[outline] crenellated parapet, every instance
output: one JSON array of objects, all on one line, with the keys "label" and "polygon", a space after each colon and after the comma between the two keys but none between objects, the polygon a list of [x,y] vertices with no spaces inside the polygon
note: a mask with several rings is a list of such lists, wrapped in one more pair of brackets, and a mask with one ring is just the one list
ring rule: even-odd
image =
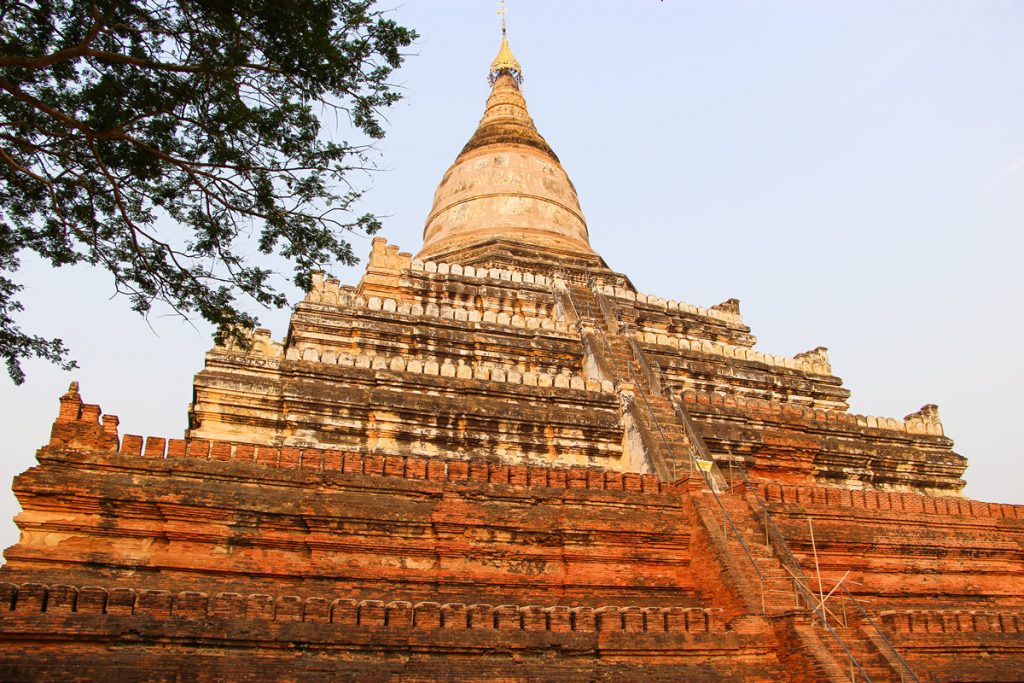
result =
[{"label": "crenellated parapet", "polygon": [[966,467],[966,459],[952,451],[952,442],[943,436],[940,426],[927,424],[913,419],[904,421],[823,409],[776,401],[750,399],[732,394],[686,390],[679,398],[696,423],[711,451],[716,457],[748,469],[756,478],[787,483],[817,483],[869,489],[957,494],[964,485],[962,475]]},{"label": "crenellated parapet", "polygon": [[[389,245],[384,238],[374,238],[365,274],[354,291],[365,298],[376,296],[384,298],[390,297],[426,303],[422,298],[424,287],[422,281],[478,289],[507,290],[515,299],[516,291],[535,289],[542,291],[551,285],[551,277],[526,270],[511,268],[484,267],[439,261],[414,259],[395,245]],[[340,288],[336,279],[326,277],[322,274],[314,274],[313,285],[306,299],[317,302],[330,299]]]},{"label": "crenellated parapet", "polygon": [[739,326],[744,326],[740,312],[738,299],[732,299],[717,305],[706,308],[693,305],[683,301],[669,300],[650,294],[641,293],[631,289],[609,285],[605,285],[598,288],[598,292],[607,296],[611,296],[626,302],[632,302],[662,309],[666,311],[703,317],[715,318]]},{"label": "crenellated parapet", "polygon": [[460,304],[412,301],[387,297],[372,296],[365,298],[350,288],[326,288],[322,290],[312,290],[307,294],[306,303],[361,309],[372,312],[393,313],[397,315],[438,318],[443,320],[463,322],[482,322],[514,327],[524,329],[568,332],[569,328],[562,322],[547,316],[535,316],[518,314],[514,309],[503,310],[500,301],[494,307],[458,305]]},{"label": "crenellated parapet", "polygon": [[[275,446],[201,439],[176,439],[128,434],[124,436],[119,447],[102,449],[112,458],[176,459],[233,463],[264,468],[329,472],[436,482],[469,482],[506,485],[528,488],[581,489],[640,492],[653,495],[668,495],[674,491],[672,483],[660,481],[656,475],[611,471],[603,468],[512,465],[503,463],[356,452],[336,449]],[[61,444],[51,444],[51,448],[59,449]]]},{"label": "crenellated parapet", "polygon": [[685,403],[697,406],[710,406],[758,416],[772,421],[805,422],[811,425],[820,424],[839,425],[861,429],[891,431],[914,435],[943,436],[942,426],[937,417],[937,407],[932,404],[921,408],[935,417],[930,421],[919,419],[920,411],[900,420],[893,418],[860,415],[843,411],[814,408],[782,402],[757,399],[750,399],[722,392],[700,392],[692,390],[683,390],[682,397]]},{"label": "crenellated parapet", "polygon": [[0,583],[0,623],[13,617],[43,614],[65,618],[96,616],[197,620],[215,619],[290,623],[299,622],[355,627],[384,627],[389,629],[534,631],[560,633],[622,632],[636,634],[686,633],[693,634],[724,633],[726,629],[719,609],[676,607],[644,608],[633,606],[572,607],[559,605],[505,605],[369,600],[258,594],[245,595],[234,592],[208,593],[196,590],[137,590],[127,587],[114,587]]},{"label": "crenellated parapet", "polygon": [[764,353],[745,347],[702,339],[691,338],[687,336],[639,330],[634,330],[633,335],[637,341],[687,351],[693,351],[723,358],[750,361],[774,367],[795,370],[808,374],[831,375],[831,367],[828,360],[827,349],[820,347],[812,351],[798,354],[791,358]]},{"label": "crenellated parapet", "polygon": [[310,344],[288,349],[287,359],[350,367],[427,375],[437,377],[467,379],[545,388],[549,387],[608,393],[614,393],[613,383],[607,380],[588,379],[573,373],[570,368],[562,368],[555,372],[522,372],[516,367],[483,361],[477,362],[460,359],[454,362],[450,359],[430,356],[391,356],[363,354],[354,355],[344,352],[324,351]]},{"label": "crenellated parapet", "polygon": [[942,495],[929,495],[911,492],[892,492],[820,486],[807,486],[762,482],[754,486],[765,502],[804,507],[819,507],[841,512],[843,508],[897,514],[919,514],[951,517],[1024,520],[1024,506],[984,502],[956,496]]}]

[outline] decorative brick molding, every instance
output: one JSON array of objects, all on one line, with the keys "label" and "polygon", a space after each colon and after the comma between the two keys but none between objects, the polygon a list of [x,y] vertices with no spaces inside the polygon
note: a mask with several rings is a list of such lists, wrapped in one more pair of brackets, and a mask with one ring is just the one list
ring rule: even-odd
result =
[{"label": "decorative brick molding", "polygon": [[86,586],[0,583],[0,621],[9,613],[21,615],[42,613],[68,615],[146,616],[157,619],[178,618],[201,620],[216,618],[278,622],[308,622],[355,626],[426,630],[430,629],[574,632],[623,632],[635,634],[694,633],[721,633],[726,631],[721,609],[670,607],[644,608],[634,606],[574,607],[562,606],[504,605],[421,602],[338,599],[290,595],[242,594],[224,591],[212,595],[200,591],[135,590],[130,588]]},{"label": "decorative brick molding", "polygon": [[935,634],[991,632],[1009,634],[1024,634],[1024,612],[947,610],[907,610],[905,611],[882,611],[881,616],[884,627],[898,634]]},{"label": "decorative brick molding", "polygon": [[429,356],[352,354],[321,349],[311,345],[299,348],[293,347],[288,349],[287,356],[288,360],[298,360],[350,367],[446,377],[450,377],[529,386],[561,388],[614,394],[613,382],[605,380],[586,379],[565,369],[556,373],[534,372],[522,372],[515,368],[480,362],[469,364],[461,360],[456,364],[449,359],[439,360],[435,357]]},{"label": "decorative brick molding", "polygon": [[838,507],[906,513],[932,514],[945,516],[954,515],[973,518],[1024,519],[1024,506],[1020,505],[989,503],[952,496],[930,496],[914,493],[886,492],[815,486],[761,483],[756,485],[758,492],[767,503],[834,508]]},{"label": "decorative brick molding", "polygon": [[938,420],[938,408],[932,404],[926,405],[919,411],[907,416],[903,421],[892,418],[859,415],[849,412],[808,407],[797,404],[753,398],[719,392],[704,392],[688,389],[681,394],[684,403],[694,406],[708,406],[747,417],[754,415],[760,419],[776,422],[815,422],[867,429],[878,429],[917,435],[943,436],[942,424]]},{"label": "decorative brick molding", "polygon": [[100,406],[87,406],[88,411],[71,410],[80,400],[75,383],[73,397],[70,392],[61,398],[61,411],[54,424],[54,435],[47,448],[71,448],[115,452],[120,456],[142,457],[147,459],[188,458],[240,462],[267,467],[324,471],[446,482],[468,481],[528,487],[616,490],[671,495],[675,489],[670,482],[662,482],[653,474],[623,473],[597,468],[573,467],[566,468],[521,465],[353,452],[334,449],[270,446],[233,442],[196,439],[169,439],[162,437],[127,434],[118,442],[116,416],[105,415],[100,424]]}]

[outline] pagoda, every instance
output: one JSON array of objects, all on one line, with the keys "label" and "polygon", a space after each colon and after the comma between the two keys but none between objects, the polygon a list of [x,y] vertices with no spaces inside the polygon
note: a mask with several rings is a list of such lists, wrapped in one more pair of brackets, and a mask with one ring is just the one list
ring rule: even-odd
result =
[{"label": "pagoda", "polygon": [[503,33],[482,120],[438,185],[417,255],[375,238],[362,279],[351,285],[320,274],[294,312],[285,338],[256,329],[247,344],[214,347],[197,375],[184,439],[120,434],[118,419],[85,402],[76,383],[62,396],[49,443],[38,450],[38,464],[15,479],[21,536],[0,570],[0,679],[14,681],[545,681],[1024,681],[1024,507],[968,500],[961,493],[966,460],[954,451],[933,404],[898,419],[852,414],[824,347],[786,358],[759,350],[734,298],[707,308],[640,292],[593,250],[575,187],[529,114],[521,89],[524,74]]}]

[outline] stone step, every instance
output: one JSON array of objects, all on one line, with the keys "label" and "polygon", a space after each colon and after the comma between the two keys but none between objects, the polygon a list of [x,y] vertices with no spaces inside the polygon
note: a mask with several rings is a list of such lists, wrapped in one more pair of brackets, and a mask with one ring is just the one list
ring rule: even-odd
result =
[{"label": "stone step", "polygon": [[739,543],[735,541],[729,541],[730,550],[737,556],[747,560],[747,554],[757,563],[758,568],[766,577],[775,578],[789,582],[789,575],[779,560],[762,546],[747,544],[747,552],[745,554]]},{"label": "stone step", "polygon": [[[778,564],[778,560],[770,548],[765,548],[762,544],[758,544],[744,538],[745,546],[750,555],[757,560],[763,560],[766,565],[773,564],[777,564],[781,571],[781,564]],[[738,542],[733,540],[729,543],[734,546],[735,551],[740,553],[744,552]]]},{"label": "stone step", "polygon": [[[744,524],[734,516],[730,515],[734,526],[739,533],[739,536],[748,547],[762,549],[767,553],[772,553],[772,549],[766,545],[763,533],[759,534],[748,529],[746,525]],[[730,541],[736,542],[735,534],[731,527],[729,530]]]},{"label": "stone step", "polygon": [[[875,681],[899,680],[898,675],[880,655],[872,649],[868,649],[859,638],[840,634],[844,644],[849,652],[849,656],[836,640],[826,633],[823,637],[835,659],[848,670],[852,668],[849,661],[850,654],[863,671]],[[860,681],[859,671],[857,676]]]}]

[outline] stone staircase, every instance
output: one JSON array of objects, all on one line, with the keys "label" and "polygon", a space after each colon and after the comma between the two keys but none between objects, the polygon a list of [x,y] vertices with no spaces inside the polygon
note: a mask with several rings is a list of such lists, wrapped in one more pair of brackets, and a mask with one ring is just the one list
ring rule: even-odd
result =
[{"label": "stone staircase", "polygon": [[[877,649],[865,629],[871,627],[850,616],[846,626],[837,623],[831,625],[865,674],[874,682],[889,681],[901,681],[898,669],[893,667],[887,659]],[[834,638],[822,638],[837,662],[844,665],[852,680],[860,681],[865,680],[863,675],[850,665],[848,657]]]},{"label": "stone staircase", "polygon": [[[793,578],[780,559],[766,535],[766,522],[759,517],[742,484],[730,491],[711,492],[693,472],[692,442],[672,400],[663,394],[661,386],[650,386],[659,380],[642,366],[622,329],[616,329],[602,312],[594,294],[589,288],[572,285],[571,296],[583,323],[594,327],[601,338],[595,342],[604,357],[605,370],[616,379],[633,383],[638,405],[637,417],[646,429],[645,445],[652,458],[665,464],[672,480],[690,479],[699,482],[694,493],[700,496],[705,522],[716,526],[712,533],[721,534],[732,571],[740,575],[734,586],[752,616],[762,616],[771,622],[777,638],[793,647],[792,662],[793,680],[820,681],[903,681],[898,664],[883,654],[868,631],[869,626],[848,611],[846,624],[829,622],[843,645],[824,628],[796,592]],[[608,312],[617,315],[613,304]],[[859,667],[850,662],[851,655]]]},{"label": "stone staircase", "polygon": [[647,444],[653,458],[660,459],[672,474],[674,480],[686,475],[691,469],[691,444],[682,425],[677,416],[670,400],[660,394],[649,386],[644,371],[637,362],[626,338],[620,335],[607,335],[607,340],[612,352],[612,361],[617,372],[623,377],[628,377],[636,387],[637,401],[641,409],[638,416],[652,437],[651,443]]},{"label": "stone staircase", "polygon": [[[764,521],[760,520],[741,487],[734,491],[721,493],[717,496],[733,524],[725,525],[723,515],[719,514],[716,519],[722,523],[726,546],[732,555],[743,560],[734,563],[751,591],[759,590],[763,579],[763,604],[765,617],[773,622],[778,637],[801,647],[805,654],[803,665],[812,667],[798,680],[871,681],[876,682],[910,680],[909,676],[901,679],[899,664],[885,655],[869,632],[871,626],[861,619],[852,606],[843,613],[837,597],[830,600],[829,607],[837,617],[828,624],[842,641],[843,645],[824,628],[802,600],[798,602],[793,579],[766,539]],[[704,496],[707,504],[717,506],[708,491]],[[754,571],[747,553],[757,566],[761,576]],[[851,655],[858,666],[851,664]]]},{"label": "stone staircase", "polygon": [[634,384],[639,409],[637,416],[651,437],[646,445],[653,459],[659,460],[665,464],[673,481],[687,474],[691,468],[690,450],[691,445],[684,429],[680,423],[670,400],[662,395],[659,387],[651,387],[646,373],[634,355],[628,338],[618,330],[614,330],[602,314],[595,295],[588,287],[572,286],[571,293],[573,303],[579,310],[581,318],[598,330],[599,340],[595,341],[604,357],[607,372],[616,380],[624,380]]},{"label": "stone staircase", "polygon": [[[765,602],[765,614],[774,621],[789,622],[789,627],[799,630],[804,641],[816,640],[822,647],[814,647],[814,656],[822,676],[813,680],[885,681],[911,680],[900,676],[900,664],[885,654],[869,631],[874,630],[860,616],[852,605],[843,610],[838,595],[831,598],[828,604],[834,616],[830,615],[829,625],[842,641],[843,646],[810,613],[802,600],[798,602],[793,579],[773,550],[766,538],[764,521],[756,514],[754,506],[740,487],[737,491],[721,493],[719,497],[764,578]],[[731,550],[742,555],[743,551],[734,533],[727,541]],[[748,581],[756,580],[756,574],[747,562]],[[851,655],[860,669],[850,662]],[[824,587],[826,592],[832,588],[831,584]]]},{"label": "stone staircase", "polygon": [[729,527],[726,541],[733,552],[745,558],[744,546],[760,572],[760,578],[748,561],[744,566],[747,571],[747,580],[755,587],[763,580],[764,607],[766,615],[775,616],[801,609],[797,604],[794,589],[793,580],[766,540],[763,525],[754,518],[754,514],[748,502],[741,492],[722,492],[718,497],[743,541],[742,547],[734,531]]}]

